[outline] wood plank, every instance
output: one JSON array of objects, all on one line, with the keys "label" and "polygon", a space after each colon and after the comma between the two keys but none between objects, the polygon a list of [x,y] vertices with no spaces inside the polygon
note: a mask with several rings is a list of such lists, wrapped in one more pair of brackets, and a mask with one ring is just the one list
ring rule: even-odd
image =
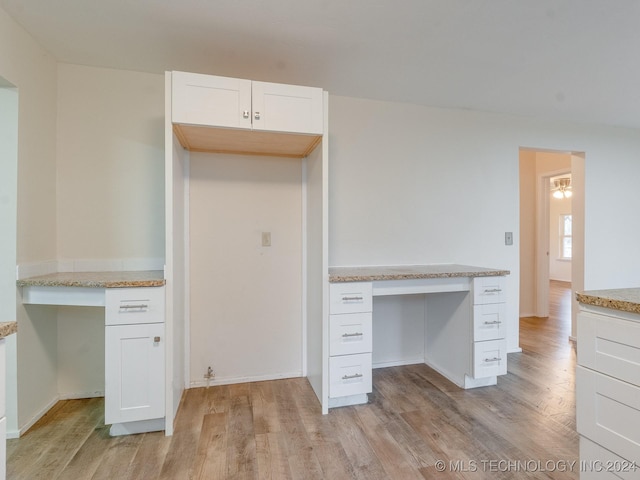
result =
[{"label": "wood plank", "polygon": [[115,437],[111,442],[108,449],[104,452],[100,463],[91,479],[95,480],[126,479],[131,478],[129,474],[133,459],[136,455],[144,436],[142,435],[128,435]]},{"label": "wood plank", "polygon": [[285,441],[287,460],[293,478],[323,479],[322,469],[316,456],[297,407],[294,397],[292,386],[298,379],[288,379],[274,384],[274,392],[277,402],[282,435]]},{"label": "wood plank", "polygon": [[10,460],[7,464],[7,478],[26,478],[30,479],[49,478],[58,476],[92,432],[95,424],[103,419],[103,402],[101,398],[95,398],[87,401],[73,400],[67,400],[50,415],[46,415],[25,435],[30,441],[26,450],[15,450]]},{"label": "wood plank", "polygon": [[228,413],[226,463],[227,467],[227,478],[255,478],[257,471],[256,446],[253,422],[251,399],[251,384],[229,385],[230,395],[230,408]]},{"label": "wood plank", "polygon": [[139,447],[136,454],[131,463],[126,477],[132,480],[137,479],[151,479],[159,478],[161,470],[171,442],[171,437],[166,437],[163,432],[152,432],[140,435],[141,439]]},{"label": "wood plank", "polygon": [[195,478],[204,479],[225,478],[227,471],[227,430],[228,414],[226,413],[214,413],[205,415],[197,450],[195,462]]},{"label": "wood plank", "polygon": [[243,129],[219,128],[202,126],[174,124],[173,129],[179,141],[184,148],[190,151],[233,154],[273,156],[296,158],[302,158],[308,155],[321,141],[323,135],[274,132]]}]

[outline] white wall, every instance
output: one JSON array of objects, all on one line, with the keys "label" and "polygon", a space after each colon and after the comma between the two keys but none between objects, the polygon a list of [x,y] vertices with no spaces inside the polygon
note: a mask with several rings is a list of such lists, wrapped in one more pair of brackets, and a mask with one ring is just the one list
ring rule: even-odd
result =
[{"label": "white wall", "polygon": [[64,64],[58,64],[58,126],[57,163],[58,199],[57,205],[58,231],[58,260],[93,259],[102,260],[125,259],[134,264],[136,259],[164,258],[164,89],[163,76],[151,74]]},{"label": "white wall", "polygon": [[[164,88],[162,76],[59,64],[0,8],[0,74],[17,87],[19,94],[17,221],[17,262],[22,265],[54,263],[62,259],[62,266],[74,266],[73,260],[94,260],[101,265],[126,265],[132,268],[162,265],[164,254],[164,178],[163,173],[164,129]],[[17,361],[9,362],[9,369],[17,370],[18,380],[17,392],[8,392],[19,404],[17,419],[8,418],[11,435],[44,412],[59,396],[97,390],[101,380],[88,371],[100,368],[104,339],[96,328],[102,316],[92,310],[78,311],[45,306],[23,306],[18,296],[17,309],[18,328]],[[86,343],[72,344],[70,338],[86,338]]]},{"label": "white wall", "polygon": [[[62,270],[141,269],[162,268],[164,255],[164,91],[163,76],[143,73],[65,64],[58,64],[57,178],[58,260]],[[63,398],[99,395],[104,389],[104,310],[100,308],[69,308],[58,308],[58,325],[57,382],[58,394]]]},{"label": "white wall", "polygon": [[15,298],[16,230],[17,198],[18,132],[18,94],[17,89],[13,88],[0,77],[0,226],[0,253],[0,321],[15,321],[16,317]]},{"label": "white wall", "polygon": [[[16,320],[16,296],[15,275],[16,255],[17,177],[18,155],[18,93],[16,88],[0,76],[0,226],[0,293],[0,322]],[[6,414],[9,423],[8,427],[10,431],[16,430],[17,416],[17,374],[16,357],[17,340],[16,335],[10,335],[6,340],[6,357],[9,361],[6,370],[5,382],[7,395]]]},{"label": "white wall", "polygon": [[[487,113],[442,109],[403,104],[330,96],[330,147],[330,265],[425,263],[463,263],[509,269],[508,286],[509,349],[518,346],[519,250],[518,166],[520,147],[585,152],[585,289],[635,286],[639,284],[640,251],[636,247],[640,229],[634,222],[625,221],[640,204],[640,191],[634,185],[640,174],[640,130],[582,125]],[[612,248],[611,229],[601,227],[605,218],[608,225],[618,225],[622,235],[616,238],[618,248]],[[504,231],[515,231],[513,247],[504,246]]]},{"label": "white wall", "polygon": [[[508,138],[509,125],[506,118],[496,115],[421,107],[412,105],[364,100],[332,96],[330,100],[330,164],[329,197],[330,265],[361,265],[455,263],[510,270],[508,315],[511,327],[509,349],[518,347],[518,178],[518,141],[499,141],[500,137]],[[514,232],[514,246],[504,246],[504,233]]]},{"label": "white wall", "polygon": [[[208,365],[216,372],[216,382],[221,383],[302,375],[302,303],[302,162],[298,159],[268,157],[190,153],[190,308],[191,330],[190,381],[192,385],[202,385]],[[261,247],[261,232],[271,232],[272,247]]]},{"label": "white wall", "polygon": [[[7,251],[5,245],[1,246],[0,256],[17,258],[18,263],[40,262],[54,259],[56,255],[56,198],[55,165],[56,141],[56,96],[57,80],[55,59],[0,8],[0,75],[18,88],[18,112],[17,249],[15,253]],[[34,413],[46,407],[56,395],[57,343],[55,309],[25,308],[19,303],[15,304],[16,291],[14,287],[0,295],[13,303],[18,323],[17,351],[7,359],[8,376],[18,375],[17,385],[8,385],[8,433],[14,435],[18,427],[28,421]],[[3,170],[0,175],[12,174]],[[14,408],[17,403],[17,416]]]},{"label": "white wall", "polygon": [[105,385],[105,346],[104,307],[58,307],[58,320],[57,387],[60,398],[86,398],[104,395]]}]

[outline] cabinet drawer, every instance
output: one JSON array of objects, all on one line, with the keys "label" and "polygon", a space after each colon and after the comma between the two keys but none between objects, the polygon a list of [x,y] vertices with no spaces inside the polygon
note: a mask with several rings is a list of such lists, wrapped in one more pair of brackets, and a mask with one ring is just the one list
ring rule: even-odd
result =
[{"label": "cabinet drawer", "polygon": [[495,304],[474,305],[474,341],[480,341],[502,339],[506,337],[505,333],[506,327],[506,304],[501,303]]},{"label": "cabinet drawer", "polygon": [[622,381],[586,368],[578,366],[576,370],[576,420],[578,433],[596,441],[601,446],[616,453],[627,460],[636,462],[640,465],[640,388]]},{"label": "cabinet drawer", "polygon": [[500,340],[494,340],[478,342],[474,342],[474,353],[473,376],[475,379],[502,375],[507,373],[507,357],[506,340],[502,339]]},{"label": "cabinet drawer", "polygon": [[165,306],[164,287],[144,287],[142,288],[110,288],[106,289],[105,298],[105,325],[145,324],[143,323],[163,323]]},{"label": "cabinet drawer", "polygon": [[330,284],[330,314],[356,313],[363,312],[372,312],[372,284],[369,282],[361,283],[334,283]]},{"label": "cabinet drawer", "polygon": [[506,302],[506,277],[502,276],[496,277],[477,277],[473,279],[473,293],[474,305],[480,304],[501,303]]},{"label": "cabinet drawer", "polygon": [[581,311],[578,316],[578,340],[577,345],[578,363],[584,366],[630,383],[640,387],[640,323]]},{"label": "cabinet drawer", "polygon": [[371,353],[363,353],[365,354],[347,355],[334,357],[330,357],[329,362],[329,395],[331,398],[368,393],[372,392],[372,358]]},{"label": "cabinet drawer", "polygon": [[640,466],[636,467],[633,463],[624,459],[586,438],[582,436],[580,438],[580,480],[637,480],[640,470]]},{"label": "cabinet drawer", "polygon": [[372,313],[364,313],[333,315],[330,316],[330,355],[332,356],[372,352]]}]

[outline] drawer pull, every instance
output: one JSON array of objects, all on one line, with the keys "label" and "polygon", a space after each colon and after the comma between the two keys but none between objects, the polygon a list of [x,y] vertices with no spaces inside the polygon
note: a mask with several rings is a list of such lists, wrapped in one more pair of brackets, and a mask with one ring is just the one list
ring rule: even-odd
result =
[{"label": "drawer pull", "polygon": [[159,343],[161,339],[159,336],[155,336],[154,339],[154,343]]},{"label": "drawer pull", "polygon": [[363,377],[363,374],[355,373],[357,374],[349,375],[344,375],[342,378],[342,380],[346,380],[359,378]]},{"label": "drawer pull", "polygon": [[494,288],[492,289],[485,289],[484,292],[486,294],[490,294],[503,292],[501,288]]},{"label": "drawer pull", "polygon": [[484,362],[496,362],[501,361],[501,358],[499,357],[495,357],[491,358],[486,358],[485,357]]},{"label": "drawer pull", "polygon": [[494,325],[501,324],[502,322],[498,320],[494,320],[496,321],[485,321],[484,324],[487,325]]},{"label": "drawer pull", "polygon": [[148,308],[148,304],[135,304],[133,305],[122,305],[121,304],[120,309],[144,309]]},{"label": "drawer pull", "polygon": [[361,296],[343,296],[342,299],[342,301],[363,301],[364,298]]},{"label": "drawer pull", "polygon": [[342,337],[345,338],[361,336],[365,335],[364,334],[359,332],[354,332],[356,333],[346,333],[342,334]]}]

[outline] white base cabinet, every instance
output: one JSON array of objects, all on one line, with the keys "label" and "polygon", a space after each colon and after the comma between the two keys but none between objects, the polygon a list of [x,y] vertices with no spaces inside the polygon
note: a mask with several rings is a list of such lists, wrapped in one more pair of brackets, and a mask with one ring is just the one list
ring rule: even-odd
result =
[{"label": "white base cabinet", "polygon": [[629,314],[613,310],[587,311],[583,309],[578,316],[578,365],[576,371],[576,420],[580,441],[581,478],[608,478],[635,479],[640,478],[640,315]]},{"label": "white base cabinet", "polygon": [[330,285],[330,327],[329,386],[329,395],[331,404],[341,406],[362,403],[366,403],[368,393],[372,392],[372,288],[371,283],[335,283]]},{"label": "white base cabinet", "polygon": [[164,416],[164,379],[165,375],[164,362],[164,324],[156,323],[152,324],[112,326],[106,328],[105,373],[105,423],[112,424],[159,418]]},{"label": "white base cabinet", "polygon": [[[506,311],[506,279],[503,275],[457,279],[437,278],[351,282],[335,282],[329,284],[328,371],[329,408],[366,403],[372,390],[373,316],[373,297],[378,295],[435,294],[426,300],[430,318],[426,318],[424,356],[425,363],[462,388],[474,388],[496,384],[498,376],[507,374]],[[461,304],[455,303],[460,297],[450,297],[448,293],[466,294]]]},{"label": "white base cabinet", "polygon": [[137,421],[135,431],[140,431],[140,425],[147,425],[147,431],[162,429],[165,422],[138,423],[156,419],[163,419],[165,415],[165,335],[164,312],[164,287],[147,288],[107,289],[106,296],[105,358],[105,423],[113,425],[111,431],[112,435],[131,433],[132,429],[125,426]]}]

